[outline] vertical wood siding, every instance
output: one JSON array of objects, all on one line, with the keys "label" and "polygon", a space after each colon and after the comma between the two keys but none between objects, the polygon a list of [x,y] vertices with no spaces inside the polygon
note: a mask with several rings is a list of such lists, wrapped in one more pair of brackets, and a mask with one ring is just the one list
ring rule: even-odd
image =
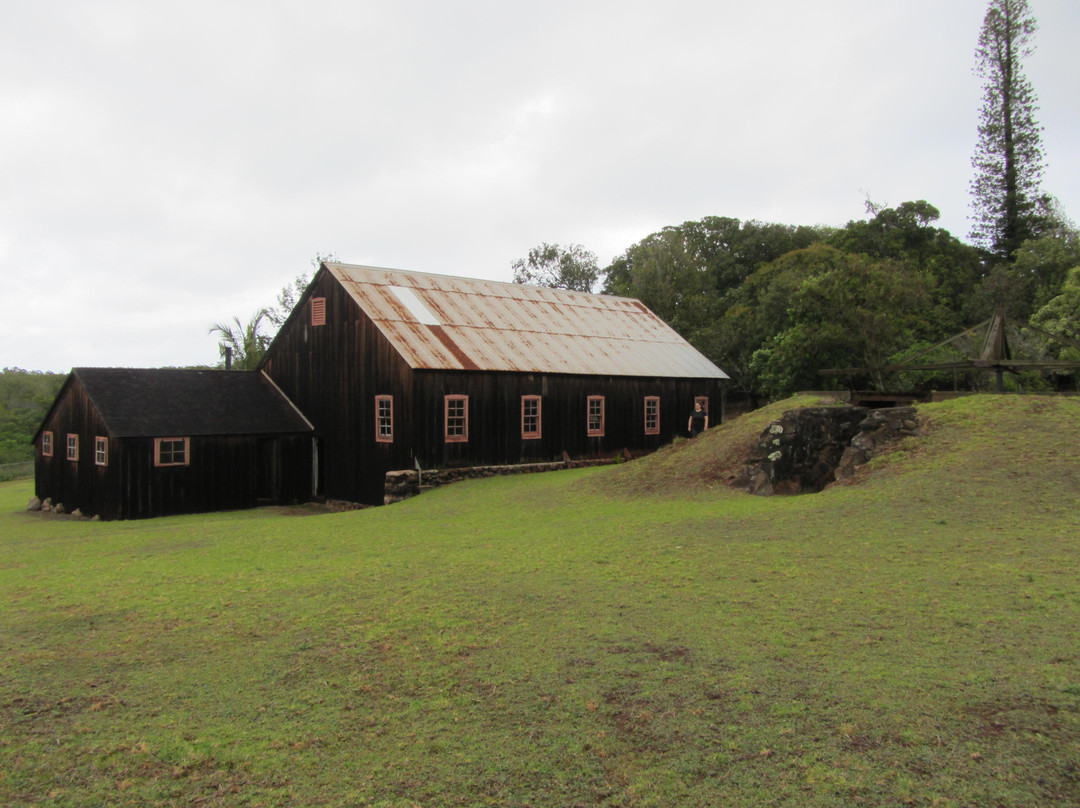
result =
[{"label": "vertical wood siding", "polygon": [[[609,456],[625,449],[638,453],[652,451],[685,432],[695,396],[709,396],[712,423],[718,423],[721,404],[720,379],[658,379],[469,371],[413,371],[332,275],[321,269],[272,344],[262,368],[317,428],[322,496],[379,505],[382,501],[386,471],[413,467],[417,461],[424,468],[561,460],[564,452],[575,458]],[[468,442],[446,442],[444,429],[446,395],[469,396]],[[541,439],[521,438],[521,396],[542,396]],[[376,396],[393,395],[394,441],[376,441]],[[605,395],[605,436],[586,436],[586,400],[589,395]],[[660,397],[660,434],[645,435],[645,396]],[[311,326],[309,298],[325,298],[326,324]]]},{"label": "vertical wood siding", "polygon": [[[424,371],[416,373],[415,402],[419,417],[416,454],[424,468],[487,464],[508,464],[560,460],[564,452],[575,458],[610,456],[625,449],[635,453],[650,452],[686,433],[686,425],[696,395],[710,397],[711,424],[718,423],[721,406],[721,384],[720,380],[656,379],[538,374]],[[444,442],[442,401],[445,395],[469,395],[469,441],[465,444]],[[540,439],[524,439],[521,434],[521,396],[536,395],[542,396],[542,423]],[[587,403],[589,396],[604,396],[604,436],[590,437],[587,433]],[[660,399],[660,433],[655,435],[645,435],[645,397],[654,395]]]},{"label": "vertical wood siding", "polygon": [[[86,516],[97,515],[104,519],[125,519],[253,507],[260,504],[283,504],[308,501],[311,495],[311,439],[310,435],[191,436],[189,466],[154,467],[154,437],[110,437],[103,422],[81,385],[71,379],[60,393],[44,429],[62,437],[69,433],[79,434],[79,461],[66,460],[65,444],[54,439],[54,456],[43,457],[39,438],[36,448],[35,477],[36,496],[64,505],[69,512],[77,508]],[[94,440],[100,436],[108,437],[108,465],[99,467],[94,461]]]},{"label": "vertical wood siding", "polygon": [[170,514],[238,509],[264,504],[284,504],[309,501],[311,493],[311,437],[306,435],[288,436],[229,436],[191,437],[190,462],[187,466],[154,467],[153,462],[153,438],[129,438],[118,440],[118,458],[110,467],[120,493],[120,511],[108,518],[137,518]]},{"label": "vertical wood siding", "polygon": [[[109,440],[108,452],[109,466],[97,466],[94,461],[94,443],[96,437],[108,435],[103,421],[91,404],[82,386],[70,376],[58,395],[55,404],[43,429],[53,431],[53,456],[43,457],[40,436],[35,447],[35,492],[40,499],[52,498],[54,504],[63,504],[68,512],[78,508],[87,516],[99,514],[106,519],[105,512],[116,509],[117,493],[110,477],[111,464],[115,461],[118,448],[114,440]],[[66,437],[70,432],[79,436],[79,461],[68,460],[66,454]]]},{"label": "vertical wood siding", "polygon": [[[316,428],[322,496],[381,505],[385,470],[413,467],[414,416],[411,398],[412,371],[331,274],[320,270],[307,292],[307,297],[325,297],[326,323],[320,326],[311,326],[307,298],[300,301],[272,344],[262,368]],[[392,443],[375,440],[376,396],[393,396],[394,434]]]}]

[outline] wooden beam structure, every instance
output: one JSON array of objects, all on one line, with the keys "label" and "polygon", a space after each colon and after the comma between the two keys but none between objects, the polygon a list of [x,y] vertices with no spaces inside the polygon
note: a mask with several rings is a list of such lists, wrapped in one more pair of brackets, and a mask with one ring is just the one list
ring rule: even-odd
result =
[{"label": "wooden beam structure", "polygon": [[[834,368],[818,371],[823,375],[833,376],[865,374],[869,373],[885,375],[908,371],[961,370],[980,370],[993,371],[996,376],[996,387],[998,392],[1004,392],[1003,373],[1008,372],[1017,373],[1022,370],[1036,369],[1043,370],[1068,370],[1080,368],[1080,360],[1018,359],[1013,357],[1006,331],[1007,325],[1030,330],[1054,341],[1080,350],[1080,342],[1007,317],[999,310],[990,318],[926,349],[922,350],[900,363],[877,367]],[[986,331],[979,355],[952,361],[919,363],[915,360],[979,332],[985,327]]]}]

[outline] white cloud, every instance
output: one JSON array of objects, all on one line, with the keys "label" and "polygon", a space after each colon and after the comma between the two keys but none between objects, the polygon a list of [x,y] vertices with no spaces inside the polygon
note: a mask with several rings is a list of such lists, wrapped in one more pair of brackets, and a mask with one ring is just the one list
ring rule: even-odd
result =
[{"label": "white cloud", "polygon": [[[585,244],[605,262],[654,229],[707,215],[838,225],[862,215],[863,192],[892,203],[923,197],[942,209],[942,224],[962,237],[967,231],[967,192],[980,92],[970,67],[985,0],[856,0],[744,2],[485,2],[160,2],[62,0],[19,4],[6,11],[0,41],[0,281],[19,299],[0,338],[0,363],[63,371],[74,365],[162,365],[217,361],[209,325],[236,315],[245,319],[308,265],[315,252],[333,251],[343,260],[509,280],[511,263],[541,241]],[[1048,158],[1046,188],[1080,216],[1073,91],[1080,12],[1072,0],[1042,0],[1035,10],[1043,25],[1029,70],[1041,100]]]}]

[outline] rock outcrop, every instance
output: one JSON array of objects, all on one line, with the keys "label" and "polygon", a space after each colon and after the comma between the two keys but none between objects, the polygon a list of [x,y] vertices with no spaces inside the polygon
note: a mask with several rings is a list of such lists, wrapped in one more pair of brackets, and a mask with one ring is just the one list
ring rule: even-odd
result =
[{"label": "rock outcrop", "polygon": [[921,435],[921,429],[915,409],[911,406],[894,408],[871,410],[866,418],[859,425],[859,432],[852,439],[850,444],[843,454],[835,472],[835,480],[841,480],[852,476],[857,468],[869,460],[885,445],[904,437],[911,437]]},{"label": "rock outcrop", "polygon": [[901,437],[920,434],[918,419],[913,407],[875,409],[853,406],[805,408],[786,412],[764,430],[742,473],[735,481],[736,486],[755,494],[818,492],[837,479],[845,479],[877,453],[881,446]]}]

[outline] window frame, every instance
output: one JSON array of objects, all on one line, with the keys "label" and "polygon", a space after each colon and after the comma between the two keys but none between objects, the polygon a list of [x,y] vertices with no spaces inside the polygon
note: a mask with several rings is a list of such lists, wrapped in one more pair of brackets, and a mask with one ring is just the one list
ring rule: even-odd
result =
[{"label": "window frame", "polygon": [[79,459],[79,437],[77,433],[67,433],[66,438],[66,460],[77,462]]},{"label": "window frame", "polygon": [[708,416],[709,412],[709,396],[694,396],[694,403],[696,404],[700,402],[702,405],[702,409]]},{"label": "window frame", "polygon": [[107,437],[101,436],[95,436],[95,465],[104,467],[108,465],[108,441]]},{"label": "window frame", "polygon": [[[394,439],[394,426],[393,395],[375,395],[375,440],[379,443],[392,443]],[[384,417],[381,408],[384,404],[388,405],[388,414]]]},{"label": "window frame", "polygon": [[326,298],[324,297],[312,297],[310,300],[310,322],[312,326],[322,326],[326,324]]},{"label": "window frame", "polygon": [[[154,467],[184,467],[190,465],[190,437],[162,437],[154,439]],[[163,445],[166,443],[173,444],[178,443],[182,443],[183,447],[183,459],[179,461],[171,459],[167,462],[162,461],[161,457]],[[175,448],[170,447],[170,459],[175,452]]]},{"label": "window frame", "polygon": [[[521,438],[524,440],[541,439],[542,435],[542,396],[538,395],[521,395]],[[535,404],[535,413],[529,414],[526,409],[532,404]],[[535,420],[535,426],[532,430],[529,427],[530,418]]]},{"label": "window frame", "polygon": [[[444,396],[444,443],[467,443],[469,439],[469,395],[449,394]],[[451,406],[461,404],[461,414],[451,415]],[[451,431],[451,423],[454,423],[455,431]]]},{"label": "window frame", "polygon": [[54,454],[54,448],[53,433],[51,430],[47,430],[42,433],[41,451],[43,457],[52,457]]},{"label": "window frame", "polygon": [[[660,396],[645,396],[644,401],[644,435],[659,435],[661,431],[660,424]],[[654,408],[650,414],[650,404]]]},{"label": "window frame", "polygon": [[[591,395],[587,397],[586,418],[586,431],[588,437],[602,437],[605,435],[606,407],[605,403],[606,397],[602,395]],[[599,424],[595,428],[593,425],[594,414],[593,409],[594,404],[598,404],[598,412]]]}]

